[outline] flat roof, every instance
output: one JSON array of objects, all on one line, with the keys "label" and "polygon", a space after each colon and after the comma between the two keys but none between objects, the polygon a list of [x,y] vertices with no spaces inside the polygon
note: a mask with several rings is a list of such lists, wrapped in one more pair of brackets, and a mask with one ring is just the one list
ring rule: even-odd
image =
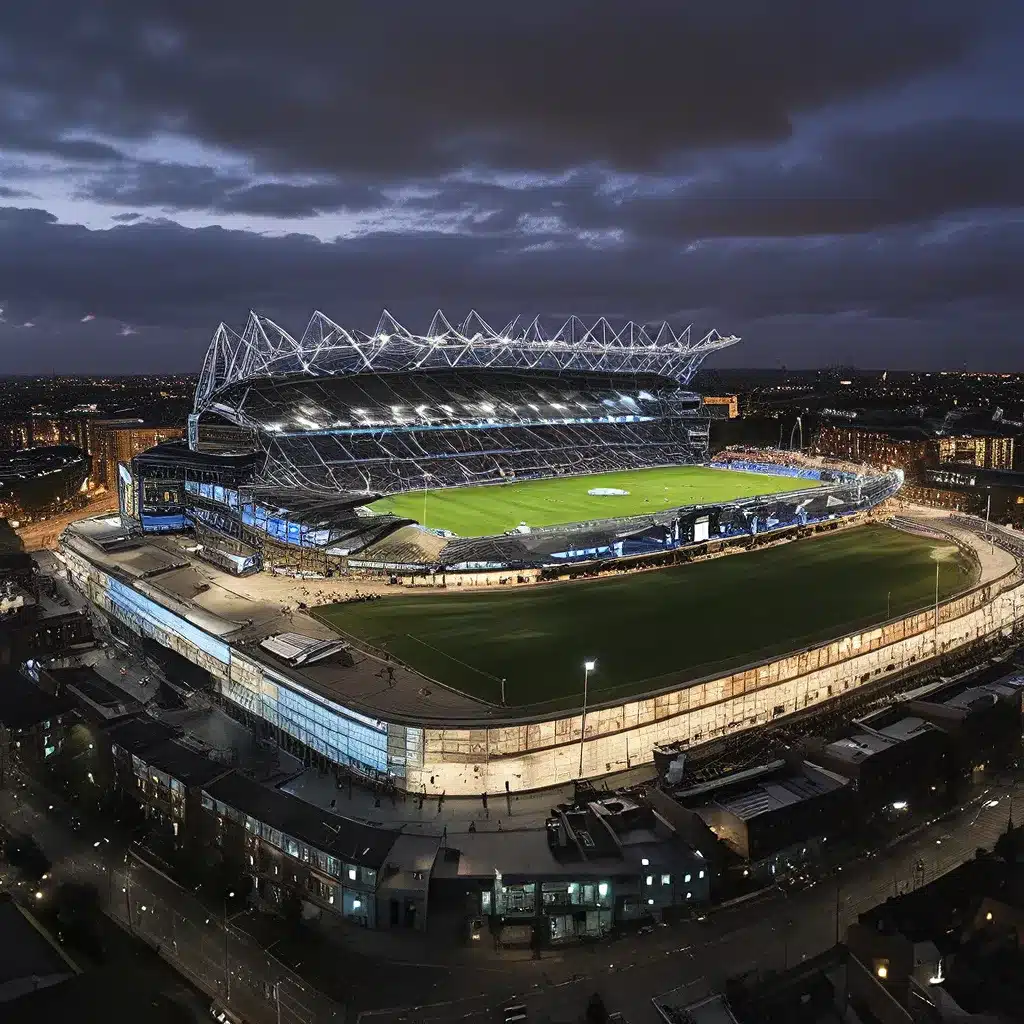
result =
[{"label": "flat roof", "polygon": [[745,821],[825,794],[841,788],[845,784],[834,777],[801,774],[764,782],[746,791],[717,802],[720,806]]},{"label": "flat roof", "polygon": [[[261,647],[261,640],[293,632],[317,641],[340,641],[349,639],[307,611],[296,607],[309,588],[331,588],[336,600],[351,592],[351,581],[345,590],[331,580],[307,580],[263,572],[239,578],[208,563],[191,558],[180,540],[172,536],[146,536],[125,550],[104,549],[95,539],[116,531],[108,516],[99,520],[84,520],[73,524],[66,530],[71,548],[101,569],[198,627],[230,643],[238,651],[273,672],[304,687],[316,695],[370,717],[399,722],[440,722],[501,720],[504,711],[435,682],[402,665],[385,662],[357,646],[349,648],[354,662],[350,667],[335,659],[292,667]],[[168,567],[145,578],[138,572],[142,548],[156,553],[144,562]],[[392,676],[386,681],[383,676],[390,665]],[[320,603],[310,595],[307,604]]]},{"label": "flat roof", "polygon": [[144,752],[176,736],[180,731],[143,713],[124,721],[116,721],[106,728],[106,734],[110,742],[117,745],[130,753],[141,756]]},{"label": "flat roof", "polygon": [[867,759],[894,746],[900,740],[870,733],[857,732],[828,744],[825,749],[832,757],[851,763],[858,763]]},{"label": "flat roof", "polygon": [[147,766],[156,769],[189,786],[196,787],[204,787],[226,773],[232,770],[231,766],[214,760],[194,750],[178,739],[171,739],[148,749],[137,755]]},{"label": "flat roof", "polygon": [[233,771],[204,787],[205,792],[212,798],[319,850],[350,862],[379,869],[385,863],[399,833],[363,824],[322,809],[299,798],[257,782]]},{"label": "flat roof", "polygon": [[74,702],[66,697],[57,697],[49,694],[11,667],[0,668],[0,723],[11,729],[25,729],[50,719],[56,718],[74,709]]},{"label": "flat roof", "polygon": [[458,862],[439,857],[433,875],[439,878],[466,878],[493,879],[495,870],[507,876],[562,876],[571,878],[590,877],[609,880],[617,874],[622,874],[624,869],[622,860],[617,858],[575,860],[569,863],[564,863],[556,859],[548,843],[547,829],[542,827],[522,830],[485,831],[449,836],[447,847],[460,851]]},{"label": "flat roof", "polygon": [[886,726],[879,728],[879,732],[891,739],[901,742],[911,739],[925,732],[936,731],[936,727],[930,723],[918,717],[908,716],[899,719]]},{"label": "flat roof", "polygon": [[85,665],[62,668],[47,668],[45,672],[61,685],[72,686],[90,701],[103,708],[108,709],[124,706],[139,710],[141,706],[140,702],[123,690],[115,686],[96,671],[93,667]]}]

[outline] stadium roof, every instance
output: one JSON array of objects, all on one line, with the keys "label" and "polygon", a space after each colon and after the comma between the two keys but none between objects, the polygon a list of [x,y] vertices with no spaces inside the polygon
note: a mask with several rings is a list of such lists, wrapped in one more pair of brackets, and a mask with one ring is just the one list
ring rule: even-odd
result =
[{"label": "stadium roof", "polygon": [[195,398],[195,412],[206,410],[215,392],[241,381],[292,374],[327,375],[366,372],[396,372],[469,366],[481,368],[582,370],[615,373],[658,373],[688,383],[703,359],[712,352],[737,344],[739,337],[725,337],[713,330],[698,341],[691,340],[690,326],[678,332],[666,322],[656,325],[628,322],[617,328],[603,317],[589,326],[574,315],[553,332],[545,331],[538,318],[528,322],[518,318],[497,331],[474,311],[456,328],[438,310],[425,334],[411,333],[385,309],[373,334],[345,329],[317,310],[299,340],[268,318],[251,311],[241,335],[222,324],[216,330],[203,364]]}]

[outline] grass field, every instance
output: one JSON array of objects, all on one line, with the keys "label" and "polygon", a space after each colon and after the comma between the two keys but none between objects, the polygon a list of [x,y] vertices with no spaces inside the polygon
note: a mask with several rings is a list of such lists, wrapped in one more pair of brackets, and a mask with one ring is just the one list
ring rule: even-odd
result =
[{"label": "grass field", "polygon": [[502,676],[506,679],[507,704],[520,707],[548,702],[552,709],[578,706],[584,659],[595,658],[598,665],[590,680],[591,702],[639,694],[673,682],[681,672],[695,678],[836,637],[878,621],[930,605],[934,598],[935,567],[938,560],[940,598],[964,589],[974,583],[973,571],[957,549],[882,526],[870,526],[690,565],[588,581],[406,597],[326,606],[317,613],[343,630],[386,650],[437,681],[497,703]]},{"label": "grass field", "polygon": [[[736,498],[789,491],[815,486],[812,481],[699,467],[672,467],[482,486],[413,491],[381,499],[369,507],[376,513],[390,512],[435,529],[447,529],[461,537],[486,536],[510,531],[522,523],[537,527],[648,513],[681,505],[732,500]],[[625,495],[594,496],[587,493],[592,488],[611,488],[630,492]]]}]

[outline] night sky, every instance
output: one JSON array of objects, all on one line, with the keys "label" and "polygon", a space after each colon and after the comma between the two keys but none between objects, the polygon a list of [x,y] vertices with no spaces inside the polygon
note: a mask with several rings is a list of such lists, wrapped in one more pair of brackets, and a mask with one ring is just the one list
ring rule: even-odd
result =
[{"label": "night sky", "polygon": [[424,329],[438,306],[455,322],[473,307],[500,326],[516,315],[669,318],[745,338],[713,365],[1024,369],[1024,3],[1019,0],[566,0],[361,0],[355,3],[296,0],[9,0],[0,10],[0,373],[195,371],[218,321],[241,327],[253,307],[299,335],[316,307],[346,326],[371,330],[385,305],[411,329]]}]

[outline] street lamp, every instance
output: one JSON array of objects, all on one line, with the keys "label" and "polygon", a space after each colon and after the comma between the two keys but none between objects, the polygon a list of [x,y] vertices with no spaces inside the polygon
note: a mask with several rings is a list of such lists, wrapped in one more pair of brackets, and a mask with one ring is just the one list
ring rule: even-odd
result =
[{"label": "street lamp", "polygon": [[596,660],[587,660],[583,663],[584,671],[584,682],[583,703],[581,724],[580,756],[579,761],[579,777],[583,778],[583,769],[585,730],[587,708],[589,675],[596,667]]}]

